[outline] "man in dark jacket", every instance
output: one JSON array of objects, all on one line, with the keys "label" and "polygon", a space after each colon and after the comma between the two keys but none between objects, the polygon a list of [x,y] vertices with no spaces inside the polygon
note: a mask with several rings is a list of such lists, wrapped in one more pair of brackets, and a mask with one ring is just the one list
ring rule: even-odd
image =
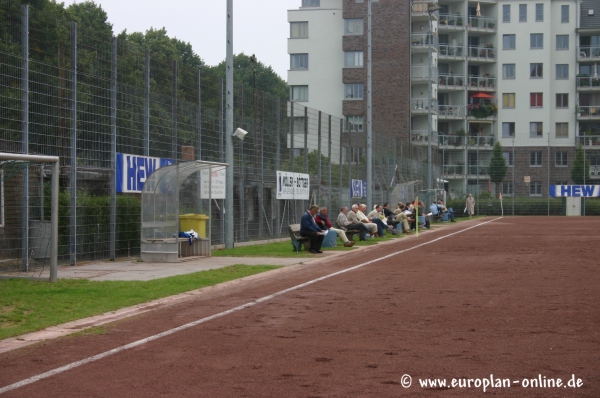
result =
[{"label": "man in dark jacket", "polygon": [[300,229],[300,234],[301,236],[310,238],[310,248],[309,252],[315,254],[322,253],[321,248],[325,233],[317,224],[314,218],[317,213],[319,209],[318,205],[312,205],[307,212],[304,213],[301,218]]}]

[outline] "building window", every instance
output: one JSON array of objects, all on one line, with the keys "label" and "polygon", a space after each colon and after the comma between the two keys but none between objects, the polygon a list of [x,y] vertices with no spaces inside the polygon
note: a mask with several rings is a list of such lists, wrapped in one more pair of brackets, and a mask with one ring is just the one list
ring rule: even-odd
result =
[{"label": "building window", "polygon": [[301,85],[297,86],[290,86],[291,92],[291,101],[303,102],[307,102],[308,100],[308,85]]},{"label": "building window", "polygon": [[558,167],[564,167],[568,166],[568,153],[566,152],[556,152],[555,155],[555,166]]},{"label": "building window", "polygon": [[509,23],[510,21],[510,5],[503,5],[503,22],[505,23]]},{"label": "building window", "polygon": [[544,5],[540,3],[539,3],[535,5],[536,17],[536,22],[543,22],[543,17]]},{"label": "building window", "polygon": [[513,183],[511,182],[502,182],[502,195],[505,196],[512,196],[514,193],[513,187]]},{"label": "building window", "polygon": [[504,158],[507,165],[507,166],[512,167],[514,166],[513,152],[503,152],[502,155]]},{"label": "building window", "polygon": [[561,94],[556,94],[556,108],[568,108],[568,93],[559,93]]},{"label": "building window", "polygon": [[295,38],[293,39],[302,38],[308,38],[308,22],[291,22],[290,25],[290,38]]},{"label": "building window", "polygon": [[566,122],[557,122],[556,125],[556,138],[568,138],[568,123]]},{"label": "building window", "polygon": [[542,183],[537,181],[533,182],[531,182],[529,188],[529,192],[530,196],[542,196]]},{"label": "building window", "polygon": [[320,0],[302,0],[302,7],[320,7]]},{"label": "building window", "polygon": [[530,122],[530,138],[539,138],[543,137],[543,122]]},{"label": "building window", "polygon": [[304,70],[308,69],[308,54],[290,54],[290,69],[293,70]]},{"label": "building window", "polygon": [[535,108],[539,108],[543,107],[543,93],[530,93],[530,107]]},{"label": "building window", "polygon": [[542,152],[540,151],[533,151],[535,152],[530,152],[530,166],[536,167],[538,166],[542,166]]},{"label": "building window", "polygon": [[567,64],[557,64],[556,67],[556,79],[568,79],[569,77],[569,65]]},{"label": "building window", "polygon": [[569,21],[569,5],[562,5],[561,8],[561,22],[564,23],[568,23]]},{"label": "building window", "polygon": [[502,125],[502,136],[503,138],[507,138],[514,137],[515,135],[515,123],[513,122],[503,122]]},{"label": "building window", "polygon": [[507,35],[503,35],[503,49],[506,50],[514,50],[516,47],[516,35],[514,34],[505,34]]},{"label": "building window", "polygon": [[353,115],[351,116],[347,116],[348,130],[357,131],[363,131],[363,123],[364,117],[361,115]]},{"label": "building window", "polygon": [[525,4],[520,4],[519,7],[519,22],[527,22],[527,5]]},{"label": "building window", "polygon": [[556,38],[556,50],[568,50],[569,48],[569,35],[557,35]]},{"label": "building window", "polygon": [[533,49],[542,49],[543,47],[543,34],[539,33],[534,33],[536,34],[530,34],[530,48]]},{"label": "building window", "polygon": [[515,93],[504,93],[502,94],[503,100],[503,108],[515,108]]},{"label": "building window", "polygon": [[364,85],[361,83],[356,83],[354,84],[345,84],[344,87],[345,95],[345,99],[363,99],[363,89]]},{"label": "building window", "polygon": [[364,31],[364,26],[363,19],[361,18],[359,19],[345,19],[344,22],[344,34],[347,35],[363,35]]},{"label": "building window", "polygon": [[531,63],[530,66],[530,78],[543,78],[543,64],[541,63]]},{"label": "building window", "polygon": [[363,51],[346,51],[344,54],[344,66],[347,67],[363,67],[363,60],[364,56]]},{"label": "building window", "polygon": [[515,64],[503,64],[502,70],[503,72],[503,79],[515,79]]}]

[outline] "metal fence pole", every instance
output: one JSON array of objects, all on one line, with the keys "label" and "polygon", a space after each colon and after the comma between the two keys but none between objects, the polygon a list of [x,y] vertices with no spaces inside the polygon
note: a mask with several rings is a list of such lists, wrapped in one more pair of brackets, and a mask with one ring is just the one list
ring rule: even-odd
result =
[{"label": "metal fence pole", "polygon": [[[29,154],[29,19],[28,6],[24,4],[21,8],[22,12],[21,19],[22,72],[21,81],[22,99],[21,97],[22,110],[21,114],[22,120],[21,126],[22,130],[22,153]],[[23,225],[22,232],[22,270],[26,272],[29,267],[29,205],[29,168],[25,168],[22,175],[23,181],[23,190],[22,207],[23,205],[22,220]]]},{"label": "metal fence pole", "polygon": [[321,173],[321,160],[322,156],[321,155],[322,151],[321,138],[321,120],[322,114],[320,110],[318,113],[318,160],[317,169],[318,167],[317,173],[318,177],[317,179],[318,185],[317,198],[317,203],[321,203],[321,180],[322,182]]},{"label": "metal fence pole", "polygon": [[[304,106],[304,173],[308,174],[308,118],[308,107]],[[307,208],[313,204],[311,203],[310,202],[310,197],[308,201],[308,203],[302,208],[305,209],[309,209]],[[310,185],[309,187],[309,193],[310,191]]]},{"label": "metal fence pole", "polygon": [[172,146],[171,150],[172,156],[175,162],[179,161],[178,160],[178,95],[178,64],[177,60],[173,60],[172,67],[172,80],[173,78],[172,87],[172,132],[171,136],[172,140]]},{"label": "metal fence pole", "polygon": [[225,122],[226,158],[227,167],[226,182],[225,215],[226,220],[225,227],[225,248],[231,249],[234,245],[234,216],[233,212],[234,186],[234,171],[233,136],[232,138],[234,120],[233,71],[233,0],[227,0],[227,23],[226,52],[226,118]]},{"label": "metal fence pole", "polygon": [[110,111],[110,121],[111,139],[110,160],[112,169],[110,187],[110,204],[111,208],[110,213],[110,259],[114,261],[116,256],[116,214],[117,210],[116,193],[116,145],[117,123],[117,38],[112,36],[111,45],[111,74],[110,97],[111,102]]},{"label": "metal fence pole", "polygon": [[201,70],[202,69],[198,68],[197,73],[197,95],[196,118],[196,132],[197,136],[196,143],[196,154],[195,158],[198,160],[202,160],[202,101],[201,96],[202,92],[201,85]]},{"label": "metal fence pole", "polygon": [[332,205],[333,192],[334,192],[333,188],[332,173],[332,166],[333,166],[331,150],[332,150],[332,140],[331,136],[332,124],[332,119],[331,115],[328,115],[328,148],[329,170],[329,179],[328,177],[329,185],[329,189],[330,189],[328,205],[330,209]]},{"label": "metal fence pole", "polygon": [[77,243],[77,184],[76,180],[77,176],[77,24],[71,21],[71,81],[72,85],[71,90],[71,104],[70,121],[71,135],[70,194],[70,245],[69,249],[70,257],[70,265],[76,265]]},{"label": "metal fence pole", "polygon": [[143,118],[144,138],[144,156],[150,156],[150,51],[146,49],[145,54],[144,84],[144,114]]},{"label": "metal fence pole", "polygon": [[[276,135],[275,140],[276,148],[275,169],[280,171],[280,144],[281,124],[280,126],[281,118],[281,102],[279,97],[277,97],[276,102],[277,109],[276,114]],[[276,232],[276,236],[280,236],[280,232],[279,227],[281,224],[281,215],[280,200],[275,197],[276,205],[276,224],[277,228],[275,228]]]}]

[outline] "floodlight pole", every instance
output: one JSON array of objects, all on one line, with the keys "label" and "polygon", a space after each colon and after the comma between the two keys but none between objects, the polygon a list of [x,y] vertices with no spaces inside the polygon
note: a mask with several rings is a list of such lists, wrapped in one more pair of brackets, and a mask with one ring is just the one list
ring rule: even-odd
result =
[{"label": "floodlight pole", "polygon": [[224,212],[225,227],[224,236],[224,240],[225,248],[229,249],[233,248],[234,243],[233,234],[234,230],[233,203],[234,186],[233,147],[233,70],[233,0],[227,0],[227,14],[226,59],[226,103],[225,126],[226,163],[228,164],[226,172],[226,190]]}]

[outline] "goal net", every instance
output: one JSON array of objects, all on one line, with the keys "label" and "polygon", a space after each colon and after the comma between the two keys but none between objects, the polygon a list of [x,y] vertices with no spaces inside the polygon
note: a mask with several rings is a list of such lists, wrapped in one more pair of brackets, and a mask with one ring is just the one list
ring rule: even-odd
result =
[{"label": "goal net", "polygon": [[58,195],[59,157],[16,154],[0,152],[0,278],[13,278],[17,277],[49,280],[53,282],[57,279],[58,234]]}]

